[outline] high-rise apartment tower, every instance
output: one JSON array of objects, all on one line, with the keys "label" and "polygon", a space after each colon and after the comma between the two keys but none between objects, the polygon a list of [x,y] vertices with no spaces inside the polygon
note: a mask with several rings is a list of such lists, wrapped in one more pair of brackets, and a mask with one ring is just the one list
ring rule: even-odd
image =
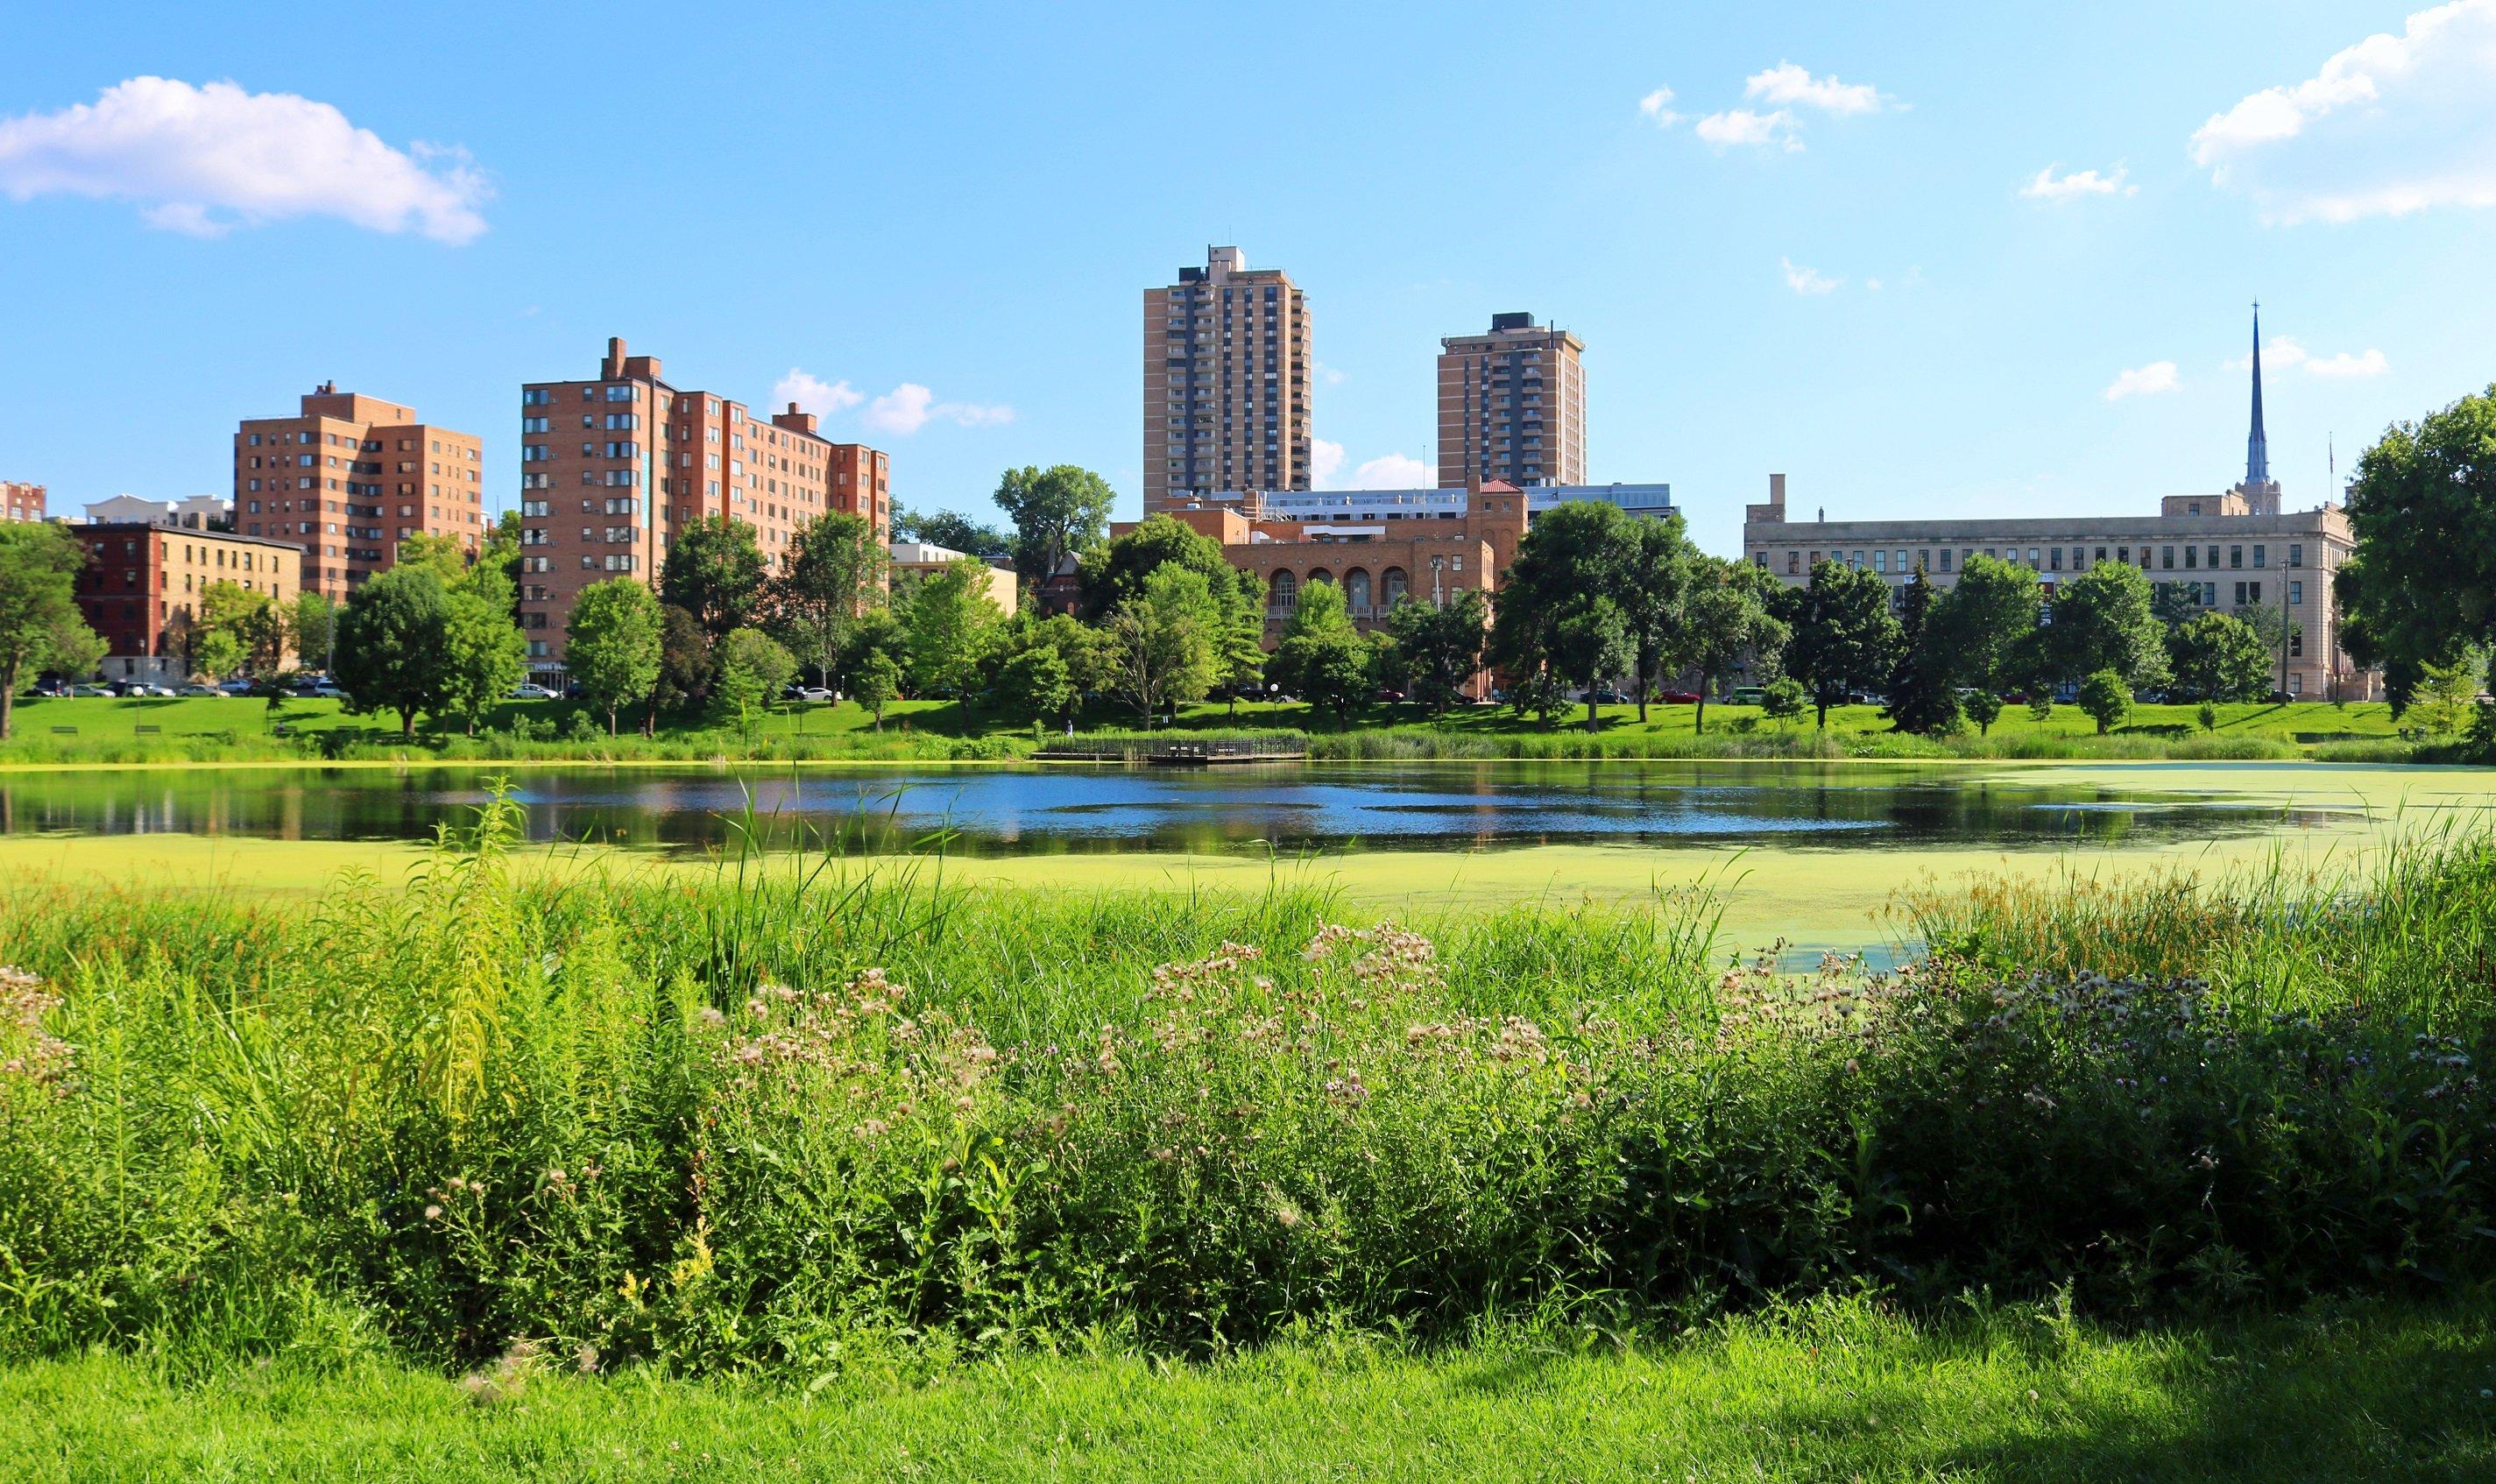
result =
[{"label": "high-rise apartment tower", "polygon": [[1499,480],[1521,486],[1539,483],[1580,485],[1586,481],[1582,342],[1566,330],[1537,325],[1530,313],[1494,314],[1488,332],[1444,338],[1438,364],[1438,481],[1441,487],[1459,487],[1473,480]]},{"label": "high-rise apartment tower", "polygon": [[765,562],[776,571],[799,527],[829,511],[844,510],[869,517],[881,537],[889,530],[890,509],[887,454],[862,446],[834,444],[817,432],[817,417],[792,405],[764,419],[732,399],[665,383],[657,357],[627,356],[624,340],[612,337],[596,380],[524,385],[522,393],[521,621],[534,667],[559,665],[572,603],[583,587],[622,574],[656,585],[672,533],[704,516],[726,515],[753,527]]},{"label": "high-rise apartment tower", "polygon": [[1310,487],[1310,323],[1304,296],[1287,274],[1277,269],[1249,270],[1237,247],[1209,247],[1205,267],[1181,267],[1176,283],[1146,291],[1144,302],[1144,510],[1163,510],[1187,491],[1232,489],[1306,489]]},{"label": "high-rise apartment tower", "polygon": [[332,382],[301,397],[297,416],[243,419],[234,440],[234,526],[240,535],[289,542],[301,548],[301,587],[341,602],[353,588],[393,566],[399,542],[419,533],[452,536],[473,552],[484,535],[480,438],[421,421],[410,407],[337,389]]}]

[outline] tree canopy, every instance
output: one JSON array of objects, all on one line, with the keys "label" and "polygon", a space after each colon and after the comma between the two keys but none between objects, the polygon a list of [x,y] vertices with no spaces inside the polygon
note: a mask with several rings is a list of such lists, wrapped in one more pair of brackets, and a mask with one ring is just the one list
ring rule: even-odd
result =
[{"label": "tree canopy", "polygon": [[1627,668],[1638,657],[1628,612],[1621,600],[1629,560],[1638,541],[1630,515],[1609,502],[1584,501],[1564,503],[1539,516],[1528,528],[1501,588],[1493,624],[1491,650],[1496,661],[1517,675],[1547,665],[1557,675],[1587,690],[1585,725],[1590,731],[1598,726],[1594,688]]},{"label": "tree canopy", "polygon": [[645,701],[658,686],[663,656],[663,605],[644,583],[626,575],[591,584],[577,596],[570,616],[566,643],[566,666],[590,706],[607,713],[609,734],[616,732],[619,710]]},{"label": "tree canopy", "polygon": [[675,533],[661,570],[660,594],[665,603],[685,609],[714,640],[754,622],[764,588],[766,568],[752,525],[726,515],[706,515],[686,524]]},{"label": "tree canopy", "polygon": [[0,742],[10,737],[15,696],[19,688],[47,666],[80,673],[90,670],[102,654],[102,643],[85,623],[75,597],[76,577],[89,560],[85,547],[67,527],[45,522],[0,523]]},{"label": "tree canopy", "polygon": [[1106,535],[1114,495],[1108,481],[1097,474],[1075,465],[1062,464],[1045,469],[1027,467],[1005,471],[993,497],[1014,527],[1012,557],[1025,591],[1033,594],[1058,571],[1065,560],[1099,543]]},{"label": "tree canopy", "polygon": [[2395,706],[2406,705],[2427,664],[2450,664],[2470,648],[2496,641],[2496,385],[2415,421],[2396,424],[2359,456],[2346,506],[2356,551],[2335,574],[2334,591],[2343,612],[2342,645],[2360,665],[2380,665]]},{"label": "tree canopy", "polygon": [[1900,641],[1898,624],[1889,609],[1888,585],[1880,575],[1825,559],[1813,566],[1807,585],[1780,593],[1777,613],[1792,632],[1781,660],[1784,671],[1805,688],[1824,730],[1829,706],[1842,702],[1850,691],[1874,689],[1886,683]]}]

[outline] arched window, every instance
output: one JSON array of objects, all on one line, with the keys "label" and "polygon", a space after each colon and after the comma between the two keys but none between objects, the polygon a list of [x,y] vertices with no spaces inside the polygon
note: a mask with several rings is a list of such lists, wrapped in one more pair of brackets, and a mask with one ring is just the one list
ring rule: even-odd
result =
[{"label": "arched window", "polygon": [[1390,609],[1406,598],[1409,592],[1409,579],[1405,571],[1399,567],[1390,567],[1382,573],[1381,584],[1382,606]]},{"label": "arched window", "polygon": [[1268,606],[1270,612],[1280,615],[1288,615],[1297,607],[1298,580],[1289,570],[1273,572],[1268,585]]},{"label": "arched window", "polygon": [[1323,568],[1317,568],[1311,570],[1307,574],[1305,580],[1312,583],[1332,583],[1334,579],[1330,572]]},{"label": "arched window", "polygon": [[1364,617],[1370,604],[1372,589],[1370,574],[1364,570],[1356,568],[1347,572],[1344,579],[1344,588],[1346,603],[1355,618]]}]

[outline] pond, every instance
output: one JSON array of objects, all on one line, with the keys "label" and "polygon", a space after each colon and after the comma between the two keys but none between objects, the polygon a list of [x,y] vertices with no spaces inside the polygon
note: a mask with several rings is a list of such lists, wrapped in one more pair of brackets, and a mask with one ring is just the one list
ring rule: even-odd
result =
[{"label": "pond", "polygon": [[1475,850],[1558,846],[1811,848],[1872,852],[1916,849],[2143,848],[2347,826],[2365,819],[2366,804],[2318,789],[2305,798],[2278,793],[2279,772],[2253,767],[2213,786],[2214,769],[1934,768],[1905,765],[1602,761],[1266,765],[1195,770],[1037,766],[865,770],[754,766],[91,770],[0,776],[0,835],[181,835],[296,841],[416,841],[472,821],[499,777],[525,814],[529,837],[682,853],[735,848],[744,838],[878,853],[932,848],[976,858],[1066,853],[1226,853]]}]

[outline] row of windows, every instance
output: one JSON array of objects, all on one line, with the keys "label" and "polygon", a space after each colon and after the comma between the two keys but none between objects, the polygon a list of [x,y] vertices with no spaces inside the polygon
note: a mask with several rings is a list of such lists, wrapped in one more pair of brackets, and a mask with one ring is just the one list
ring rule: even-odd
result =
[{"label": "row of windows", "polygon": [[[1826,557],[1854,569],[1905,576],[1918,569],[1944,573],[1954,572],[1952,549],[1939,548],[1924,547],[1914,550],[1912,566],[1908,549],[1888,550],[1856,550],[1808,551],[1790,549],[1785,553],[1785,571],[1798,576]],[[2110,559],[2108,546],[2026,547],[2023,560],[2021,547],[1983,547],[1985,557],[2020,563],[2039,572],[2065,571],[2068,548],[2069,570],[2078,572]],[[2137,565],[2143,570],[2177,571],[2177,553],[2182,552],[2182,570],[2220,569],[2222,545],[2210,544],[2137,548]],[[2226,545],[2226,567],[2239,570],[2246,567],[2247,544]],[[2268,566],[2267,543],[2251,543],[2251,568],[2259,570]],[[2111,547],[2115,563],[2132,566],[2137,552],[2129,544]],[[2286,566],[2303,568],[2303,543],[2289,543]],[[1978,553],[1975,547],[1956,550],[1957,568]],[[1755,552],[1755,565],[1768,566],[1768,552]]]}]

